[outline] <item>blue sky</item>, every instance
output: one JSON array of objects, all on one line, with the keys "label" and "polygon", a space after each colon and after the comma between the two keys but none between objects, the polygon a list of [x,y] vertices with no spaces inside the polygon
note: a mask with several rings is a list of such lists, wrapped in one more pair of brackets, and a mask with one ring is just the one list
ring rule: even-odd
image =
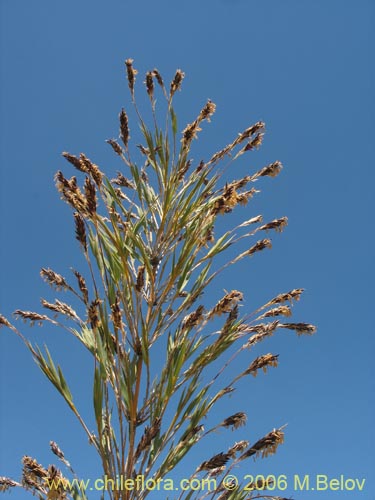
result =
[{"label": "blue sky", "polygon": [[[260,351],[280,353],[279,368],[239,386],[238,394],[231,401],[234,411],[248,412],[248,426],[229,438],[256,440],[275,427],[288,423],[285,442],[274,458],[247,464],[246,473],[303,474],[367,478],[364,492],[294,492],[291,488],[287,493],[303,499],[352,498],[375,499],[374,470],[374,328],[370,316],[374,298],[373,236],[374,72],[371,60],[374,44],[375,4],[370,0],[264,0],[146,1],[130,2],[123,0],[97,1],[1,0],[1,82],[0,247],[1,312],[9,316],[14,309],[39,310],[39,298],[52,296],[39,277],[40,267],[50,267],[63,274],[83,265],[73,233],[71,213],[55,191],[53,175],[58,170],[74,175],[60,152],[84,153],[111,175],[120,166],[104,140],[118,135],[118,110],[130,107],[123,60],[134,57],[139,87],[147,70],[157,67],[167,81],[179,67],[186,73],[183,90],[175,100],[181,128],[194,119],[208,97],[217,104],[217,112],[196,143],[197,155],[207,156],[231,141],[237,133],[258,120],[266,121],[267,131],[262,149],[241,160],[241,173],[279,159],[285,166],[280,177],[261,183],[262,194],[239,215],[245,219],[262,212],[266,219],[287,215],[290,224],[281,236],[273,236],[273,250],[237,267],[217,284],[219,288],[243,290],[249,310],[281,292],[302,286],[307,291],[294,309],[294,319],[318,325],[317,336],[297,338],[290,333],[271,339]],[[19,340],[3,328],[0,333],[0,475],[18,477],[22,455],[30,454],[46,465],[53,460],[48,444],[51,439],[57,441],[82,477],[95,477],[100,471],[94,452],[58,394],[44,378]],[[26,327],[22,330],[33,340],[46,341],[62,364],[79,400],[88,391],[87,361],[61,331]],[[228,436],[220,433],[208,451],[222,452]],[[90,412],[91,395],[89,391],[84,409]],[[13,498],[27,498],[22,492],[13,492]]]}]

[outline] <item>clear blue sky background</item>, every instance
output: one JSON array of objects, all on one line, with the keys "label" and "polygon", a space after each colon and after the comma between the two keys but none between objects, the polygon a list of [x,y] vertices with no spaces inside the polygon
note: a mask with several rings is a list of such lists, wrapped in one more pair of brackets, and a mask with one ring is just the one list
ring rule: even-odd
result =
[{"label": "clear blue sky background", "polygon": [[[217,113],[197,144],[198,155],[206,157],[231,141],[240,130],[261,119],[268,125],[262,150],[244,158],[233,178],[278,159],[285,165],[282,176],[262,182],[262,194],[237,216],[244,218],[263,213],[266,219],[287,215],[290,223],[282,236],[273,236],[274,248],[239,266],[217,283],[218,289],[243,289],[249,311],[280,292],[303,286],[307,292],[296,306],[294,319],[318,324],[317,336],[297,338],[288,331],[268,341],[258,351],[280,353],[279,368],[240,385],[238,394],[230,400],[232,411],[246,411],[249,417],[246,430],[219,433],[202,458],[225,450],[228,443],[244,438],[254,441],[272,429],[287,422],[286,441],[275,457],[254,463],[250,461],[241,473],[304,474],[367,478],[365,492],[293,492],[291,487],[286,493],[302,499],[375,499],[374,471],[374,329],[371,313],[374,302],[374,224],[373,219],[374,163],[374,75],[373,64],[375,5],[372,0],[274,0],[106,1],[1,0],[1,246],[0,250],[1,312],[9,316],[14,309],[39,310],[39,298],[52,296],[38,274],[43,265],[67,275],[71,266],[84,268],[73,233],[71,212],[55,191],[53,175],[59,169],[72,176],[72,170],[59,154],[66,150],[77,155],[81,150],[111,175],[120,165],[104,140],[118,134],[117,116],[121,107],[130,105],[122,62],[131,56],[140,72],[139,85],[146,71],[156,66],[168,81],[179,67],[185,71],[184,91],[175,99],[181,127],[193,120],[208,97],[217,104]],[[92,448],[54,388],[46,381],[19,340],[5,329],[1,330],[0,441],[0,475],[18,477],[22,455],[29,454],[46,464],[53,462],[48,443],[52,439],[58,442],[82,477],[95,477],[101,472]],[[30,338],[47,341],[65,371],[78,400],[88,392],[87,362],[79,348],[57,330],[23,328]],[[90,411],[91,395],[89,391],[83,413]],[[13,492],[13,499],[29,498],[20,492]],[[222,408],[218,418],[228,416],[228,408]],[[187,469],[194,463],[187,458]]]}]

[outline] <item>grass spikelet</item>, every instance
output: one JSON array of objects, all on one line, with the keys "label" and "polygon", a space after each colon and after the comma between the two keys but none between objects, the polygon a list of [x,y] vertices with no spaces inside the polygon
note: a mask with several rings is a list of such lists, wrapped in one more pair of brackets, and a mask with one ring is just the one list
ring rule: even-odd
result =
[{"label": "grass spikelet", "polygon": [[292,303],[293,299],[294,301],[298,301],[299,300],[301,295],[304,291],[305,290],[300,288],[298,289],[294,289],[286,293],[283,293],[278,295],[268,303],[270,305],[279,304],[283,303],[287,301],[291,303]]},{"label": "grass spikelet", "polygon": [[227,453],[220,452],[222,453],[217,454],[210,459],[206,461],[205,461],[199,466],[198,471],[207,470],[207,471],[218,468],[223,466],[227,463],[231,456]]},{"label": "grass spikelet", "polygon": [[70,287],[63,276],[53,271],[52,269],[48,268],[42,268],[40,272],[41,277],[51,286],[57,290],[62,290],[60,289],[69,290],[71,289]]},{"label": "grass spikelet", "polygon": [[84,186],[86,199],[86,209],[89,215],[92,216],[96,214],[97,206],[97,202],[96,189],[94,183],[92,183],[88,177],[86,177]]},{"label": "grass spikelet", "polygon": [[134,87],[137,71],[133,66],[133,59],[127,59],[125,62],[127,73],[128,84],[132,97],[134,97]]},{"label": "grass spikelet", "polygon": [[11,323],[1,314],[0,315],[0,326],[2,326],[11,327]]},{"label": "grass spikelet", "polygon": [[224,296],[214,307],[209,314],[209,318],[210,318],[216,315],[219,316],[224,313],[230,313],[232,309],[238,302],[243,300],[243,293],[236,290],[234,290]]},{"label": "grass spikelet", "polygon": [[22,318],[25,322],[29,320],[31,325],[32,325],[36,322],[40,325],[41,325],[43,321],[50,320],[48,316],[37,313],[30,311],[24,311],[17,309],[13,314],[17,317],[18,317]]},{"label": "grass spikelet", "polygon": [[99,299],[95,299],[95,300],[91,302],[87,310],[88,320],[90,324],[92,329],[97,329],[100,325],[99,313],[98,309],[101,302],[101,300]]},{"label": "grass spikelet", "polygon": [[244,347],[249,348],[263,340],[267,337],[272,336],[276,329],[278,328],[279,323],[277,320],[270,323],[254,325],[245,329],[246,333],[254,333],[247,342]]},{"label": "grass spikelet", "polygon": [[314,325],[306,323],[287,323],[283,324],[279,324],[280,328],[284,328],[296,331],[297,334],[300,335],[306,334],[311,335],[315,333],[316,332],[316,328]]},{"label": "grass spikelet", "polygon": [[182,327],[188,329],[192,328],[196,326],[202,322],[203,318],[203,316],[204,306],[200,305],[197,309],[197,310],[191,313],[184,318],[182,322]]},{"label": "grass spikelet", "polygon": [[151,101],[153,101],[154,86],[153,79],[153,72],[149,71],[150,72],[147,72],[145,81],[146,89]]},{"label": "grass spikelet", "polygon": [[259,230],[267,231],[270,230],[275,230],[279,232],[283,232],[282,231],[286,226],[288,222],[288,221],[287,217],[281,217],[283,218],[276,219],[260,227],[259,226]]},{"label": "grass spikelet", "polygon": [[272,246],[271,240],[267,239],[263,239],[261,240],[260,240],[247,251],[246,254],[251,256],[252,255],[257,252],[261,251],[266,248],[271,248]]},{"label": "grass spikelet", "polygon": [[178,69],[171,83],[170,88],[170,97],[171,99],[176,92],[177,91],[181,89],[181,87],[182,81],[185,75],[180,69]]},{"label": "grass spikelet", "polygon": [[258,370],[261,369],[266,373],[269,366],[273,367],[277,367],[278,361],[278,355],[274,355],[269,353],[268,354],[257,357],[244,372],[244,375],[252,374],[255,378],[256,377]]},{"label": "grass spikelet", "polygon": [[280,429],[275,429],[259,440],[246,451],[239,459],[242,460],[249,457],[254,455],[259,456],[260,454],[263,458],[273,454],[276,452],[278,446],[284,442],[284,432]]},{"label": "grass spikelet", "polygon": [[57,313],[65,315],[73,319],[78,320],[79,320],[79,318],[77,314],[73,309],[72,307],[67,304],[56,299],[54,304],[43,299],[42,298],[41,303],[44,308],[48,309]]},{"label": "grass spikelet", "polygon": [[88,173],[92,178],[98,187],[100,187],[102,183],[103,177],[103,173],[100,171],[98,166],[92,162],[82,153],[80,155],[80,160],[82,165],[84,165],[84,171]]},{"label": "grass spikelet", "polygon": [[86,230],[85,223],[83,218],[79,213],[75,212],[74,214],[75,228],[76,239],[79,241],[83,248],[86,253],[87,251],[87,247]]},{"label": "grass spikelet", "polygon": [[281,162],[280,161],[276,161],[266,166],[253,176],[253,179],[257,177],[269,176],[270,177],[275,177],[281,172],[282,166]]},{"label": "grass spikelet", "polygon": [[78,271],[74,270],[73,271],[73,272],[77,279],[79,289],[80,289],[84,303],[87,305],[88,301],[88,291],[85,279],[83,277]]},{"label": "grass spikelet", "polygon": [[274,308],[266,312],[262,315],[257,318],[259,320],[266,318],[271,317],[283,316],[288,317],[292,315],[292,312],[289,306],[280,306],[275,308]]},{"label": "grass spikelet", "polygon": [[109,139],[105,141],[111,146],[113,150],[117,155],[122,156],[124,152],[123,151],[121,147],[115,139]]},{"label": "grass spikelet", "polygon": [[143,265],[138,267],[136,283],[135,287],[138,292],[140,292],[142,291],[145,284],[145,266]]},{"label": "grass spikelet", "polygon": [[128,144],[130,136],[130,132],[129,128],[128,117],[124,109],[122,109],[119,115],[120,127],[120,137],[126,149],[128,148]]},{"label": "grass spikelet", "polygon": [[232,430],[237,429],[242,426],[246,425],[247,418],[246,414],[242,412],[238,412],[238,413],[232,415],[226,418],[221,425],[221,426],[226,427],[232,427]]},{"label": "grass spikelet", "polygon": [[134,189],[135,191],[136,187],[133,182],[125,177],[121,172],[117,172],[117,177],[113,179],[111,179],[111,183],[119,186],[128,188],[133,189]]},{"label": "grass spikelet", "polygon": [[21,485],[21,484],[7,477],[2,477],[4,476],[0,477],[0,492],[4,492],[10,489],[11,488],[18,486],[19,488]]}]

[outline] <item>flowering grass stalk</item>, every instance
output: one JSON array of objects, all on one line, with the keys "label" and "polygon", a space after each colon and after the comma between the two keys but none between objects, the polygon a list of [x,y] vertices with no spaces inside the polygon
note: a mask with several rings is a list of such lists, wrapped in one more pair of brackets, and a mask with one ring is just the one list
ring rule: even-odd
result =
[{"label": "flowering grass stalk", "polygon": [[[281,329],[293,330],[298,334],[312,334],[316,330],[311,324],[283,322],[292,314],[291,304],[300,299],[303,289],[295,289],[272,298],[250,315],[239,317],[239,305],[244,295],[236,289],[226,292],[216,304],[209,304],[208,287],[224,269],[271,247],[271,240],[258,235],[271,231],[282,231],[288,222],[286,216],[264,223],[261,216],[252,217],[217,237],[221,219],[241,205],[246,205],[257,192],[253,184],[264,177],[276,177],[283,166],[277,161],[232,182],[223,182],[222,160],[236,161],[240,156],[261,146],[265,123],[259,122],[245,129],[227,146],[195,166],[190,156],[192,142],[215,112],[215,104],[209,100],[192,123],[179,134],[173,99],[183,83],[184,73],[178,69],[168,90],[159,71],[147,72],[145,82],[154,122],[150,128],[139,113],[135,97],[136,75],[132,60],[127,59],[126,71],[130,92],[144,140],[138,147],[142,156],[142,164],[135,162],[130,144],[129,117],[124,109],[119,113],[120,141],[113,139],[107,141],[125,167],[114,179],[107,178],[100,168],[85,155],[62,154],[84,180],[79,183],[76,176],[68,178],[60,170],[56,175],[56,184],[61,197],[73,210],[76,237],[88,265],[87,277],[74,269],[72,282],[51,269],[42,268],[41,277],[56,291],[67,291],[80,303],[84,314],[80,315],[72,306],[58,299],[51,303],[43,299],[41,303],[47,314],[16,310],[14,316],[38,325],[47,322],[66,329],[91,355],[93,366],[93,408],[96,424],[95,432],[91,431],[76,405],[62,369],[55,363],[46,346],[44,352],[1,315],[0,324],[9,328],[22,339],[40,368],[62,396],[80,423],[101,459],[103,476],[133,478],[141,475],[156,481],[165,477],[209,434],[219,428],[238,429],[246,424],[246,413],[236,412],[205,431],[203,426],[216,404],[231,393],[240,379],[278,365],[278,354],[267,353],[252,359],[245,370],[238,374],[233,363],[238,355]],[[242,440],[206,459],[190,472],[190,477],[216,477],[218,486],[210,495],[214,499],[276,498],[265,495],[244,493],[239,487],[231,491],[223,489],[222,477],[247,458],[273,454],[284,438],[283,429],[275,429],[254,443]],[[21,482],[0,477],[0,491],[21,487],[43,499],[86,498],[85,491],[47,488],[52,479],[65,478],[56,466],[45,468],[30,457],[24,457]],[[105,494],[112,500],[144,499],[150,491],[109,491]],[[158,120],[155,95],[157,85],[167,102],[167,116]],[[75,473],[56,443],[51,442],[51,450],[75,478]],[[202,492],[187,491],[177,495],[179,499],[204,498]],[[248,249],[240,253],[230,253],[242,239],[250,239]],[[231,382],[220,385],[221,376],[230,366]],[[216,375],[207,380],[207,368],[216,367]],[[217,265],[219,254],[227,255],[226,263]],[[60,315],[70,321],[69,327],[59,321]],[[163,359],[163,369],[156,369],[158,359]]]}]

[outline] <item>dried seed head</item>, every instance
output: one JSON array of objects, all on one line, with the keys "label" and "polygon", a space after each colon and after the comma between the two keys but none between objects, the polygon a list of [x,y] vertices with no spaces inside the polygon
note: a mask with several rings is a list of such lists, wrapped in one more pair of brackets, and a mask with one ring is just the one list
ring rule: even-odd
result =
[{"label": "dried seed head", "polygon": [[121,172],[117,172],[117,177],[113,179],[111,179],[111,183],[119,186],[128,188],[132,189],[136,189],[136,187],[133,182],[125,177]]},{"label": "dried seed head", "polygon": [[214,113],[216,109],[216,105],[210,100],[208,100],[206,104],[202,110],[201,111],[199,117],[200,120],[205,120],[210,121],[210,118]]},{"label": "dried seed head", "polygon": [[43,479],[47,478],[48,476],[46,469],[41,465],[34,459],[29,456],[24,456],[22,460],[23,466],[23,474],[27,474],[28,475],[30,474],[38,478]]},{"label": "dried seed head", "polygon": [[92,183],[88,177],[86,177],[84,186],[86,199],[86,209],[89,215],[92,216],[96,214],[97,206],[97,202],[96,189],[94,183]]},{"label": "dried seed head", "polygon": [[142,265],[138,267],[136,284],[135,287],[138,292],[141,292],[144,286],[145,282],[145,267],[146,266]]},{"label": "dried seed head", "polygon": [[282,168],[282,165],[280,161],[276,161],[266,166],[254,175],[253,178],[265,176],[276,177],[280,172]]},{"label": "dried seed head", "polygon": [[283,316],[288,317],[292,314],[291,310],[289,306],[279,306],[268,311],[256,319],[259,319],[257,320],[263,319],[268,317],[272,317]]},{"label": "dried seed head", "polygon": [[262,143],[263,138],[264,134],[262,133],[258,133],[255,137],[250,140],[243,149],[244,152],[254,149],[255,149],[259,148]]},{"label": "dried seed head", "polygon": [[262,215],[258,215],[258,216],[252,218],[242,223],[239,227],[244,227],[257,223],[262,222],[263,219]]},{"label": "dried seed head", "polygon": [[186,128],[182,131],[183,136],[181,140],[184,149],[187,149],[193,139],[197,137],[197,133],[202,130],[200,129],[198,119],[191,124],[188,124]]},{"label": "dried seed head", "polygon": [[161,419],[160,418],[156,418],[152,425],[150,427],[146,426],[144,433],[138,445],[136,450],[135,457],[138,458],[142,452],[146,450],[151,444],[153,439],[156,437],[160,430],[161,423]]},{"label": "dried seed head", "polygon": [[11,327],[11,323],[2,315],[0,313],[0,326],[4,326]]},{"label": "dried seed head", "polygon": [[239,412],[226,418],[221,425],[221,426],[226,427],[232,427],[232,430],[240,427],[245,425],[247,420],[247,418],[246,414],[242,412]]},{"label": "dried seed head", "polygon": [[236,453],[241,452],[246,449],[249,445],[249,442],[245,440],[242,440],[237,443],[234,444],[228,451],[228,453],[231,457],[232,458],[234,457]]},{"label": "dried seed head", "polygon": [[95,300],[91,302],[87,310],[88,318],[89,321],[92,329],[94,329],[100,326],[100,322],[99,313],[98,309],[101,302],[101,300],[99,299],[95,299]]},{"label": "dried seed head", "polygon": [[262,458],[266,457],[275,453],[278,445],[283,443],[284,439],[284,433],[280,429],[274,430],[259,440],[246,451],[238,460],[242,460],[251,456],[261,454]]},{"label": "dried seed head", "polygon": [[299,300],[301,295],[304,291],[304,289],[294,289],[290,291],[289,292],[280,294],[270,301],[267,305],[272,305],[282,303],[289,301],[291,304],[293,300],[297,301]]},{"label": "dried seed head", "polygon": [[208,473],[209,477],[216,477],[222,474],[226,470],[226,466],[224,464],[224,466],[213,469]]},{"label": "dried seed head", "polygon": [[283,218],[276,219],[260,227],[259,226],[259,230],[263,230],[266,231],[275,229],[276,231],[281,232],[284,228],[287,225],[288,221],[287,217],[281,217]]},{"label": "dried seed head", "polygon": [[179,69],[178,69],[175,74],[174,78],[171,83],[170,88],[170,97],[174,97],[173,96],[177,90],[180,90],[183,78],[184,78],[185,74]]},{"label": "dried seed head", "polygon": [[204,309],[203,305],[200,305],[197,309],[197,310],[193,312],[186,316],[185,317],[182,322],[182,327],[188,329],[192,328],[196,326],[203,321],[203,313]]},{"label": "dried seed head", "polygon": [[236,290],[234,290],[224,296],[214,307],[209,314],[210,318],[215,315],[220,315],[224,313],[230,313],[232,309],[238,302],[243,300],[243,293]]},{"label": "dried seed head", "polygon": [[62,195],[62,199],[65,201],[75,209],[80,212],[84,212],[86,209],[86,202],[85,198],[80,191],[77,185],[76,177],[73,177],[69,180],[65,178],[60,171],[55,175],[57,189]]},{"label": "dried seed head", "polygon": [[49,442],[51,450],[56,456],[62,460],[66,459],[65,458],[64,454],[60,448],[58,446],[56,442],[52,441]]},{"label": "dried seed head", "polygon": [[159,85],[163,88],[164,88],[164,83],[162,78],[158,70],[156,69],[155,68],[152,72],[153,75],[157,81]]},{"label": "dried seed head", "polygon": [[296,331],[298,335],[306,334],[311,335],[315,333],[316,332],[316,328],[314,325],[305,323],[287,323],[283,324],[278,325],[283,328],[284,328]]},{"label": "dried seed head", "polygon": [[85,279],[82,276],[78,271],[74,270],[73,271],[74,275],[76,276],[79,288],[83,296],[84,303],[87,305],[88,301],[88,291]]},{"label": "dried seed head", "polygon": [[255,333],[249,339],[247,343],[245,344],[244,348],[249,348],[259,342],[263,340],[267,337],[272,336],[276,329],[278,328],[279,323],[277,320],[270,323],[264,324],[260,324],[249,327],[248,326],[243,330],[247,333]]},{"label": "dried seed head", "polygon": [[278,355],[274,355],[269,353],[268,354],[257,357],[244,372],[244,375],[252,374],[255,378],[259,369],[263,369],[264,373],[266,373],[267,369],[267,367],[271,366],[272,367],[277,367],[278,361]]},{"label": "dried seed head", "polygon": [[111,304],[111,308],[112,314],[111,316],[115,329],[122,331],[123,329],[122,314],[120,306],[120,300],[118,296],[116,296],[116,300],[114,304]]},{"label": "dried seed head", "polygon": [[104,175],[99,169],[97,165],[93,163],[82,153],[80,154],[80,158],[81,164],[85,166],[84,167],[83,171],[87,172],[92,178],[99,188],[101,186]]},{"label": "dried seed head", "polygon": [[23,311],[18,309],[13,313],[16,317],[20,317],[25,321],[29,320],[32,326],[36,321],[39,325],[41,325],[43,321],[50,320],[49,316],[39,314],[31,311]]},{"label": "dried seed head", "polygon": [[0,477],[0,492],[4,492],[8,490],[10,488],[18,486],[21,486],[21,484],[7,477]]},{"label": "dried seed head", "polygon": [[210,459],[204,462],[199,466],[198,471],[215,469],[223,466],[227,463],[230,458],[230,457],[227,453],[223,453],[221,452]]},{"label": "dried seed head", "polygon": [[41,301],[42,306],[57,313],[65,315],[76,320],[80,320],[77,314],[72,308],[72,307],[67,304],[56,299],[54,304],[50,303],[43,299]]},{"label": "dried seed head", "polygon": [[147,92],[152,102],[153,98],[154,87],[153,78],[153,74],[150,70],[146,75],[146,79],[145,81]]},{"label": "dried seed head", "polygon": [[128,122],[128,118],[126,113],[124,109],[122,109],[119,115],[120,127],[120,137],[126,149],[127,149],[130,136],[129,126]]},{"label": "dried seed head", "polygon": [[88,173],[86,168],[84,164],[81,162],[80,158],[77,157],[67,152],[63,152],[62,155],[66,160],[70,163],[78,170],[85,173]]},{"label": "dried seed head", "polygon": [[40,272],[41,277],[50,285],[56,289],[57,290],[63,289],[67,290],[71,290],[71,288],[66,281],[64,277],[58,274],[52,270],[48,268],[42,268]]},{"label": "dried seed head", "polygon": [[184,433],[184,434],[182,437],[180,442],[187,442],[196,437],[199,433],[204,431],[204,426],[202,425],[197,425],[188,431]]},{"label": "dried seed head", "polygon": [[264,240],[260,240],[247,251],[247,255],[251,255],[250,256],[259,251],[261,251],[266,248],[271,248],[272,246],[271,240],[267,239],[262,239]]},{"label": "dried seed head", "polygon": [[74,213],[75,229],[76,239],[79,241],[83,248],[86,253],[87,251],[87,247],[86,230],[85,223],[83,217],[79,214],[76,212]]},{"label": "dried seed head", "polygon": [[117,142],[117,141],[113,139],[109,139],[105,141],[111,146],[115,153],[121,156],[123,155],[123,151],[121,147]]},{"label": "dried seed head", "polygon": [[128,83],[132,96],[134,95],[134,91],[135,77],[137,73],[138,73],[136,69],[133,68],[133,59],[127,59],[125,62],[126,66]]}]

